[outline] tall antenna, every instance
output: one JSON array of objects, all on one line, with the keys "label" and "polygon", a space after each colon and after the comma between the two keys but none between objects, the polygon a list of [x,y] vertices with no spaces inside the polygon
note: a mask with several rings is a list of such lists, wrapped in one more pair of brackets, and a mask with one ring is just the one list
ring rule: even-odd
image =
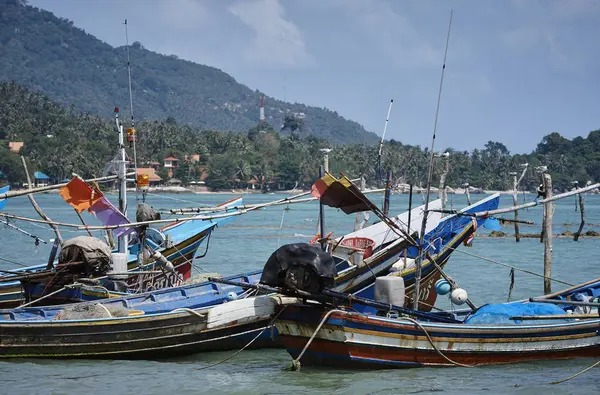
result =
[{"label": "tall antenna", "polygon": [[382,150],[384,142],[386,132],[393,103],[393,99],[391,99],[388,110],[385,122],[381,140],[379,145],[378,156],[378,170],[380,179],[383,178],[381,162],[382,156]]},{"label": "tall antenna", "polygon": [[[125,27],[126,39],[127,63],[128,76],[129,98],[130,104],[131,126],[127,131],[128,140],[133,148],[134,163],[136,178],[138,174],[137,160],[136,145],[137,135],[135,127],[133,104],[131,71],[130,54],[128,35],[128,22],[126,18],[124,22]],[[138,200],[138,192],[137,181],[136,184],[136,203]]]},{"label": "tall antenna", "polygon": [[418,311],[419,307],[420,286],[422,266],[422,261],[424,253],[423,249],[425,248],[424,241],[424,237],[426,230],[432,178],[434,159],[434,151],[436,135],[440,104],[445,70],[452,22],[453,10],[451,10],[445,49],[443,65],[440,82],[437,103],[432,139],[430,157],[426,195],[424,207],[424,213],[419,237],[420,249],[415,261],[415,266],[416,270],[415,275],[415,282],[413,300],[413,309]]}]

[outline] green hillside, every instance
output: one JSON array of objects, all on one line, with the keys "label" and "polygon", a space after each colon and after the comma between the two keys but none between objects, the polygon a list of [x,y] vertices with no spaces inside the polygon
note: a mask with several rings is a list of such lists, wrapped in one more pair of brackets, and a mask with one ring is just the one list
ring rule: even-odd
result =
[{"label": "green hillside", "polygon": [[[120,105],[128,118],[128,91],[125,47],[114,48],[75,26],[72,22],[46,11],[23,4],[24,0],[0,0],[0,80],[13,81],[46,94],[60,103],[91,114],[109,118],[115,105]],[[131,44],[132,73],[136,120],[152,120],[172,118],[179,124],[187,124],[203,129],[244,132],[257,124],[260,92],[252,90],[218,69],[149,51],[138,42]],[[294,132],[300,136],[314,135],[335,143],[374,143],[378,136],[367,131],[358,123],[348,120],[329,110],[296,103],[292,104],[265,97],[266,121],[278,130],[285,124],[287,133],[298,127]]]}]

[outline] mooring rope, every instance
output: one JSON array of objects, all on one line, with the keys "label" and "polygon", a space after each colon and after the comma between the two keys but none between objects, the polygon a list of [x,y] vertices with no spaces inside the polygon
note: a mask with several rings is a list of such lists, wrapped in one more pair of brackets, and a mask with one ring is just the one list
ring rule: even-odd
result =
[{"label": "mooring rope", "polygon": [[239,350],[230,355],[224,359],[212,364],[202,367],[198,368],[194,368],[194,370],[202,370],[210,368],[226,362],[234,357],[246,349],[256,341],[267,329],[272,327],[275,321],[279,316],[283,312],[287,306],[284,306],[275,316],[269,323],[268,325],[263,328],[252,340],[245,345]]},{"label": "mooring rope", "polygon": [[447,361],[452,364],[460,367],[473,368],[479,365],[469,365],[460,363],[453,360],[446,356],[434,343],[427,330],[417,321],[409,317],[403,317],[401,318],[411,322],[420,329],[421,329],[426,336],[429,342],[435,351],[442,357]]},{"label": "mooring rope", "polygon": [[289,369],[292,371],[299,371],[301,366],[300,360],[314,339],[316,335],[328,319],[331,314],[335,312],[342,313],[347,313],[346,311],[338,309],[332,309],[326,313],[314,332],[310,338],[297,358],[293,360],[291,365]]},{"label": "mooring rope", "polygon": [[[299,371],[301,366],[300,361],[306,351],[310,345],[313,341],[319,331],[329,318],[331,314],[335,312],[347,314],[348,312],[343,310],[337,309],[332,309],[326,313],[314,332],[306,344],[297,358],[293,360],[289,370],[295,371]],[[412,323],[424,332],[429,342],[435,351],[442,357],[447,361],[452,364],[457,366],[469,368],[477,367],[479,365],[468,365],[459,363],[451,359],[442,353],[442,352],[434,343],[427,330],[417,321],[411,318],[407,317],[401,317],[404,319]]]},{"label": "mooring rope", "polygon": [[23,308],[40,301],[51,296],[70,288],[75,288],[76,283],[72,285],[68,285],[60,289],[55,291],[36,299],[24,304],[17,307],[16,309],[18,309]]},{"label": "mooring rope", "polygon": [[586,368],[575,374],[564,379],[558,381],[550,382],[551,385],[559,384],[570,380],[594,368],[600,365],[600,360],[592,365]]}]

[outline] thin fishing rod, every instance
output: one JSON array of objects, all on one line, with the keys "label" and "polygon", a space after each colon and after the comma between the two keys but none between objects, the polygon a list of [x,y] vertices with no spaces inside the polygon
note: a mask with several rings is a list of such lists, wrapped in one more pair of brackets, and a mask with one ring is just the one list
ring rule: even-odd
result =
[{"label": "thin fishing rod", "polygon": [[[135,172],[137,178],[138,171],[137,162],[136,143],[137,137],[135,128],[134,115],[133,103],[132,88],[131,69],[130,56],[130,52],[128,38],[128,22],[126,18],[124,24],[125,25],[126,41],[127,62],[128,76],[129,99],[130,103],[131,125],[133,142],[133,151]],[[137,179],[135,191],[136,197],[136,203],[138,200],[138,194]]]},{"label": "thin fishing rod", "polygon": [[393,103],[393,99],[391,99],[388,110],[385,122],[381,140],[379,145],[378,154],[378,168],[379,178],[382,179],[382,164],[381,166],[382,158],[382,150],[388,123],[392,108]]},{"label": "thin fishing rod", "polygon": [[446,66],[447,55],[452,22],[453,10],[451,10],[446,43],[442,70],[438,94],[435,118],[432,139],[430,160],[428,173],[427,188],[424,208],[424,212],[419,239],[419,243],[421,244],[421,248],[416,258],[415,263],[416,268],[415,277],[415,283],[413,301],[413,308],[418,311],[419,301],[422,259],[423,259],[423,241],[426,230],[431,187],[434,161],[434,151],[437,127],[444,77]]}]

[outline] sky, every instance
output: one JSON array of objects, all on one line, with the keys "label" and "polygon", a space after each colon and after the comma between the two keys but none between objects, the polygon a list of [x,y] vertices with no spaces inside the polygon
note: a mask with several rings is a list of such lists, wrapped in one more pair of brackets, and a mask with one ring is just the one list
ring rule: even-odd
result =
[{"label": "sky", "polygon": [[461,150],[480,148],[489,140],[503,142],[513,154],[531,152],[545,135],[556,131],[566,137],[585,136],[600,126],[600,0],[196,0],[28,0],[31,5],[51,11],[113,46],[125,45],[124,19],[128,19],[130,42],[138,41],[150,50],[218,68],[233,76],[237,81],[279,99],[328,108],[378,134],[382,133],[390,99],[394,101],[386,136],[408,144],[430,147],[451,8],[453,16],[437,129],[436,149],[451,147]]}]

